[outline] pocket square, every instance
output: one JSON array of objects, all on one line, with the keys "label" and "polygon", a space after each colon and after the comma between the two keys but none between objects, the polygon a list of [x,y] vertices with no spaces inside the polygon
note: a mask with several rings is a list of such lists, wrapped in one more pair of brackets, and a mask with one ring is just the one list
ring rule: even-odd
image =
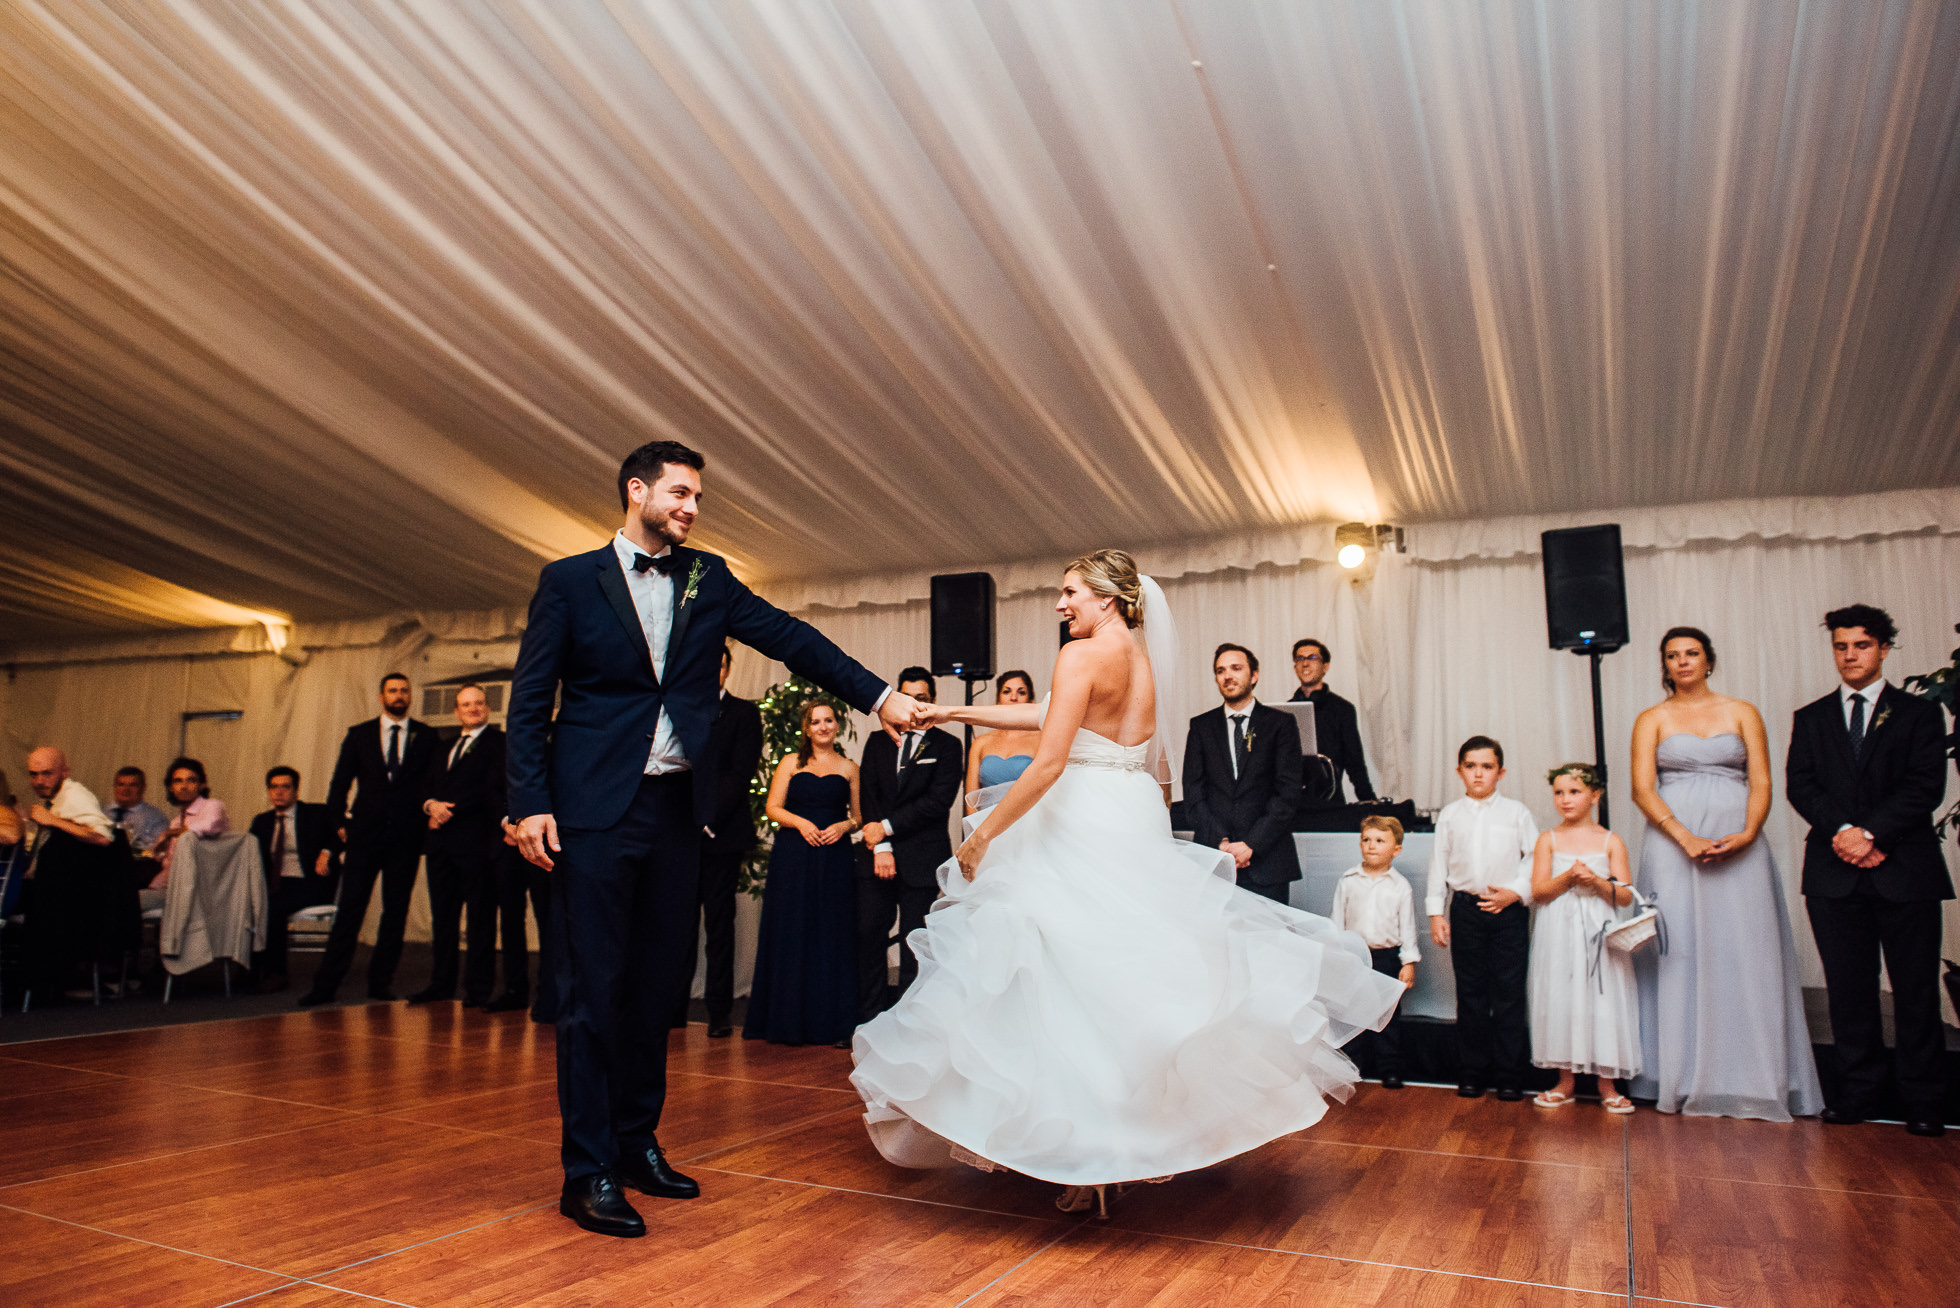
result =
[{"label": "pocket square", "polygon": [[935,757],[917,758],[911,761],[910,766],[918,766],[930,764],[936,761],[936,755]]}]

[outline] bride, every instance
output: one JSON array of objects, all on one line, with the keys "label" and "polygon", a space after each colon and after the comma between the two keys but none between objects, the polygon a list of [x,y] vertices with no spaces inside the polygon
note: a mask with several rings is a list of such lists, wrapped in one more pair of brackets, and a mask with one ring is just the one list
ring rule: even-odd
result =
[{"label": "bride", "polygon": [[899,1166],[1007,1168],[1069,1187],[1057,1203],[1069,1212],[1088,1208],[1092,1189],[1209,1166],[1319,1121],[1329,1098],[1347,1099],[1357,1072],[1338,1048],[1360,1030],[1384,1025],[1403,987],[1373,971],[1363,942],[1320,918],[1237,889],[1229,856],[1172,838],[1166,806],[1168,732],[1155,685],[1174,676],[1175,629],[1160,589],[1120,550],[1099,550],[1069,564],[1057,605],[1073,639],[1058,654],[1048,704],[934,709],[936,720],[1043,733],[1033,763],[993,803],[939,875],[942,898],[910,941],[921,970],[898,1004],[855,1032],[853,1083],[866,1103],[866,1126],[881,1155]]}]

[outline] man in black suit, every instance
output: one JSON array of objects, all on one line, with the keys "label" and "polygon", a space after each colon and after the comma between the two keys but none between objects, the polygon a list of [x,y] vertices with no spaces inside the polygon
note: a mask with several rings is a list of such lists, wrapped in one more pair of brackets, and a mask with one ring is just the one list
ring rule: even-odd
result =
[{"label": "man in black suit", "polygon": [[557,986],[556,1036],[564,1182],[559,1211],[587,1230],[623,1238],[644,1235],[645,1224],[619,1189],[622,1183],[657,1197],[694,1198],[700,1186],[670,1168],[655,1136],[666,1093],[666,1030],[695,958],[701,830],[713,820],[715,788],[693,775],[716,776],[713,733],[720,652],[731,635],[894,728],[913,725],[917,705],[889,688],[810,626],[753,595],[719,556],[685,547],[700,508],[702,456],[678,442],[660,440],[631,451],[616,476],[625,523],[600,549],[547,564],[540,575],[515,669],[507,721],[510,812],[526,859],[555,873],[546,955]]},{"label": "man in black suit", "polygon": [[[860,762],[859,793],[864,847],[872,857],[859,860],[856,901],[860,980],[859,1019],[866,1022],[887,1006],[889,937],[895,912],[901,939],[898,991],[901,995],[917,975],[918,964],[908,942],[911,931],[920,928],[937,895],[936,869],[953,855],[947,819],[965,776],[964,750],[959,738],[940,728],[907,731],[898,745],[881,732],[867,741]],[[899,673],[899,691],[925,703],[936,702],[936,683],[927,668],[913,666]]]},{"label": "man in black suit", "polygon": [[[298,1002],[302,1008],[332,1001],[352,962],[377,876],[382,883],[382,916],[367,975],[368,998],[393,1001],[392,978],[401,954],[410,901],[428,822],[421,808],[426,778],[439,741],[433,728],[408,716],[411,688],[407,676],[392,672],[380,681],[381,716],[350,726],[341,746],[325,804],[344,851],[338,910],[315,981]],[[354,792],[351,816],[347,809],[350,786]]]},{"label": "man in black suit", "polygon": [[[482,687],[472,683],[459,687],[454,708],[462,729],[456,740],[432,751],[423,804],[429,829],[425,841],[427,878],[432,916],[432,973],[427,987],[408,998],[411,1005],[453,999],[457,983],[459,919],[467,908],[469,951],[464,986],[464,1005],[477,1008],[489,1003],[496,976],[496,929],[498,897],[493,858],[502,840],[506,790],[506,752],[503,731],[488,722],[488,701]],[[516,923],[520,952],[529,966],[521,919]]]},{"label": "man in black suit", "polygon": [[[708,1009],[708,1037],[719,1040],[736,1033],[729,1015],[735,1004],[735,884],[742,870],[742,862],[755,847],[755,811],[749,802],[749,785],[762,758],[762,714],[753,701],[728,694],[728,673],[735,665],[735,656],[726,645],[721,647],[721,696],[708,746],[715,756],[715,814],[701,830],[701,925],[707,936],[708,971],[700,993]],[[687,1026],[687,990],[684,986],[674,1012],[674,1026]]]},{"label": "man in black suit", "polygon": [[[1358,727],[1356,706],[1327,687],[1324,680],[1331,663],[1331,654],[1326,644],[1312,637],[1295,642],[1292,653],[1294,671],[1300,683],[1289,702],[1311,702],[1315,707],[1314,722],[1318,754],[1331,764],[1331,794],[1322,799],[1317,793],[1309,802],[1321,806],[1341,806],[1344,802],[1341,782],[1344,775],[1352,785],[1356,802],[1374,801],[1377,797],[1369,776]],[[1318,782],[1323,789],[1329,780],[1323,772]],[[1313,786],[1317,779],[1308,775],[1306,783]]]},{"label": "man in black suit", "polygon": [[531,1022],[550,1023],[555,1022],[556,998],[550,961],[541,951],[536,998],[532,999],[526,919],[526,900],[536,920],[541,946],[550,939],[551,894],[549,872],[527,861],[517,848],[516,828],[506,816],[501,823],[501,839],[493,850],[491,862],[500,917],[504,968],[503,991],[483,1007],[486,1014],[528,1010]]},{"label": "man in black suit", "polygon": [[1890,687],[1881,669],[1897,629],[1884,610],[1861,604],[1832,611],[1825,618],[1842,686],[1796,712],[1785,778],[1791,803],[1809,824],[1801,887],[1824,969],[1840,1079],[1835,1102],[1822,1115],[1829,1124],[1856,1123],[1872,1110],[1884,1082],[1885,1064],[1878,981],[1881,951],[1894,994],[1896,1077],[1913,1135],[1942,1136],[1944,1042],[1938,994],[1943,901],[1954,895],[1931,818],[1945,791],[1944,716],[1938,705]]},{"label": "man in black suit", "polygon": [[333,903],[337,878],[334,862],[338,841],[327,807],[298,801],[301,777],[294,768],[280,764],[264,775],[270,808],[253,817],[249,831],[259,844],[268,890],[269,919],[266,948],[253,959],[261,990],[264,994],[284,989],[287,984],[288,917],[303,908]]},{"label": "man in black suit", "polygon": [[1185,750],[1182,779],[1185,810],[1198,844],[1223,850],[1234,858],[1239,886],[1281,903],[1288,902],[1289,884],[1301,877],[1291,823],[1300,800],[1302,759],[1298,726],[1290,714],[1257,703],[1258,660],[1246,647],[1229,643],[1220,645],[1214,655],[1214,677],[1224,704],[1191,719]]}]

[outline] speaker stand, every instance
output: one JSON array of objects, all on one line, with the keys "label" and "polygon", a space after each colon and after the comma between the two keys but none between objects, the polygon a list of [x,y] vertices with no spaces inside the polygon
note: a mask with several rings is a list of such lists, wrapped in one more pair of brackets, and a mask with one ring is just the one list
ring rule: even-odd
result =
[{"label": "speaker stand", "polygon": [[[973,726],[969,723],[964,726],[964,750],[963,759],[970,760],[973,746],[974,734]],[[976,682],[971,679],[962,678],[965,689],[965,706],[970,707],[974,704],[975,686]]]},{"label": "speaker stand", "polygon": [[[1589,651],[1593,731],[1595,747],[1595,770],[1603,786],[1607,776],[1605,760],[1601,678],[1601,661],[1608,651],[1594,649]],[[1601,825],[1611,829],[1608,794],[1602,787],[1598,808],[1598,819]]]}]

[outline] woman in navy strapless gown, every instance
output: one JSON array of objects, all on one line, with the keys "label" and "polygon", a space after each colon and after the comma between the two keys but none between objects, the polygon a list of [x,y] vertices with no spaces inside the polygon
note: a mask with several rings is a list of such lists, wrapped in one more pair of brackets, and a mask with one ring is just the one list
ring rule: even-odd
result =
[{"label": "woman in navy strapless gown", "polygon": [[856,980],[853,855],[849,838],[858,823],[858,768],[837,749],[839,722],[829,704],[814,702],[803,709],[801,748],[781,761],[773,777],[766,812],[779,824],[766,881],[753,982],[743,1037],[793,1045],[830,1044],[847,1047],[856,1022]]},{"label": "woman in navy strapless gown", "polygon": [[[976,739],[968,761],[965,792],[969,799],[980,790],[1009,784],[1018,779],[1032,761],[1041,739],[1040,731],[1012,730],[995,730]],[[996,704],[1033,704],[1036,698],[1031,677],[1026,671],[1012,670],[1001,674],[996,680]]]},{"label": "woman in navy strapless gown", "polygon": [[1633,736],[1633,792],[1650,825],[1642,845],[1638,885],[1657,900],[1667,927],[1667,954],[1648,947],[1634,957],[1639,990],[1643,1072],[1630,1086],[1635,1097],[1654,1097],[1660,1112],[1787,1121],[1822,1111],[1823,1101],[1805,1018],[1790,917],[1774,861],[1760,834],[1771,803],[1770,765],[1764,724],[1753,704],[1713,692],[1706,683],[1716,661],[1708,636],[1695,628],[1674,628],[1662,639],[1663,683],[1670,697],[1639,715]]}]

